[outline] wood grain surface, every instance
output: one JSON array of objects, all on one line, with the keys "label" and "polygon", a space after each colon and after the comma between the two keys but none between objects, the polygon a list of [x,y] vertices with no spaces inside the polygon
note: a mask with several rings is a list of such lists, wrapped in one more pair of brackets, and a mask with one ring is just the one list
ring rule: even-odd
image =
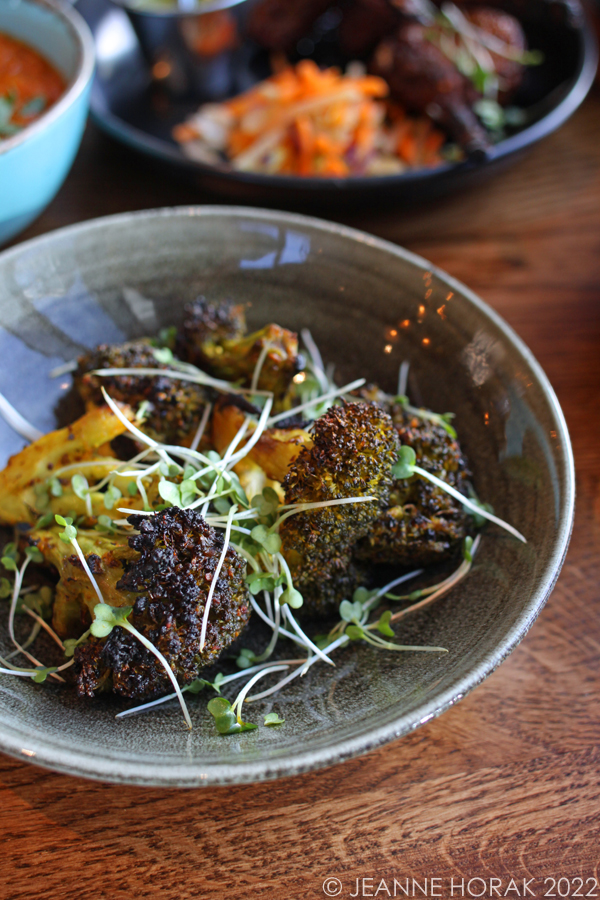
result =
[{"label": "wood grain surface", "polygon": [[[576,457],[578,497],[575,530],[565,566],[550,600],[526,639],[494,675],[453,709],[410,736],[362,758],[317,773],[263,785],[182,792],[108,786],[58,775],[0,756],[0,900],[117,900],[257,897],[278,900],[322,899],[324,879],[337,876],[343,884],[339,896],[428,896],[600,896],[591,879],[600,877],[600,94],[597,90],[568,124],[506,172],[475,190],[412,210],[358,210],[342,220],[409,247],[466,282],[505,317],[532,349],[555,387],[571,432]],[[211,202],[209,198],[109,141],[90,126],[73,170],[55,202],[22,238],[87,218],[144,207]]]}]

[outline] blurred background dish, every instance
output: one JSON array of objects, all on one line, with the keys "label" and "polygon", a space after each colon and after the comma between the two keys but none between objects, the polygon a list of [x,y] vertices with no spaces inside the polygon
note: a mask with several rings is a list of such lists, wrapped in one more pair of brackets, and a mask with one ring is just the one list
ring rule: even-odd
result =
[{"label": "blurred background dish", "polygon": [[20,0],[16,3],[0,2],[0,34],[4,64],[0,60],[0,245],[23,229],[51,202],[65,178],[79,146],[88,110],[89,95],[94,66],[94,44],[88,28],[80,15],[67,4],[51,0]]},{"label": "blurred background dish", "polygon": [[[299,206],[317,202],[328,205],[345,199],[353,203],[364,198],[374,202],[422,199],[463,187],[499,169],[518,153],[560,126],[581,103],[593,81],[597,63],[596,42],[580,5],[561,1],[535,0],[527,4],[502,3],[519,17],[530,49],[539,51],[541,63],[530,67],[510,103],[525,112],[521,122],[509,125],[491,141],[465,141],[462,162],[446,159],[418,168],[405,167],[394,174],[342,177],[303,177],[235,170],[222,159],[209,161],[188,155],[173,139],[173,129],[193,114],[201,103],[219,101],[243,92],[270,75],[282,62],[282,52],[271,47],[287,47],[284,58],[291,63],[313,58],[321,67],[344,63],[339,47],[340,22],[331,17],[340,8],[326,3],[325,23],[322,16],[292,48],[284,39],[274,43],[264,29],[257,35],[256,18],[266,0],[250,0],[223,12],[231,14],[237,10],[237,43],[216,54],[211,64],[220,75],[224,90],[217,89],[215,76],[202,86],[173,76],[168,41],[148,65],[148,43],[139,39],[140,28],[134,17],[104,0],[81,0],[79,7],[90,23],[95,36],[99,65],[92,95],[92,112],[99,124],[113,136],[138,150],[184,169],[203,188],[238,199],[275,205]],[[208,15],[192,19],[200,33]],[[175,24],[181,33],[186,17],[178,13]],[[180,49],[174,54],[180,60],[192,53],[188,44],[183,56]],[[371,50],[360,58],[372,64]]]}]

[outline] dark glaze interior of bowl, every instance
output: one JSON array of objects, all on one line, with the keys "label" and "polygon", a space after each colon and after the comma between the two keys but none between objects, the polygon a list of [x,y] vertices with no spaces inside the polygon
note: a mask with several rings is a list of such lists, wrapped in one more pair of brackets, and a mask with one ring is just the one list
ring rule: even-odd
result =
[{"label": "dark glaze interior of bowl", "polygon": [[[411,361],[409,388],[414,402],[456,413],[455,425],[472,466],[477,493],[528,537],[526,546],[492,526],[486,530],[473,572],[460,587],[435,605],[407,619],[397,634],[404,643],[446,646],[449,654],[385,653],[357,644],[337,652],[335,670],[319,664],[284,692],[247,709],[246,718],[258,722],[273,708],[287,719],[284,726],[223,738],[215,732],[205,707],[210,694],[191,701],[195,730],[187,733],[178,707],[171,703],[145,716],[116,721],[119,699],[81,703],[67,690],[0,675],[0,748],[51,767],[85,776],[142,784],[195,785],[257,780],[301,771],[342,760],[405,733],[447,708],[490,673],[524,635],[549,593],[565,553],[571,525],[574,488],[570,444],[559,406],[538,365],[504,323],[463,287],[405,251],[357,232],[303,217],[259,211],[209,207],[120,216],[67,229],[18,247],[0,256],[0,391],[33,423],[45,431],[55,425],[57,404],[69,389],[70,377],[49,379],[49,370],[97,343],[144,335],[179,321],[184,303],[201,293],[211,298],[231,297],[248,302],[251,326],[273,320],[293,329],[309,326],[326,360],[335,362],[338,384],[363,375],[393,391],[401,361]],[[24,443],[0,421],[0,463]]]}]

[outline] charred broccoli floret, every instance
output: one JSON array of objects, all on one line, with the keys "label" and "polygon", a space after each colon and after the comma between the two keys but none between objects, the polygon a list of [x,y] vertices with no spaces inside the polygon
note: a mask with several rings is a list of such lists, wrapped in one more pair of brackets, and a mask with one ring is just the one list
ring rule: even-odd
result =
[{"label": "charred broccoli floret", "polygon": [[298,342],[297,335],[275,324],[270,324],[250,335],[245,335],[246,326],[242,307],[227,302],[216,305],[201,297],[185,307],[185,317],[177,338],[176,347],[182,358],[215,376],[230,381],[240,381],[246,386],[251,383],[256,367],[260,364],[260,374],[257,385],[260,390],[272,391],[277,398],[282,397],[287,390],[293,377],[303,365],[298,353]]},{"label": "charred broccoli floret", "polygon": [[284,555],[290,566],[295,585],[304,596],[306,612],[322,613],[332,611],[340,600],[349,597],[359,582],[360,574],[350,563],[351,547],[360,539],[366,536],[388,501],[393,481],[391,470],[399,451],[398,439],[390,416],[375,406],[363,403],[353,403],[338,407],[332,407],[311,426],[313,446],[304,447],[289,469],[283,483],[286,504],[320,502],[372,495],[376,500],[366,502],[342,504],[297,513],[284,521],[280,529]]},{"label": "charred broccoli floret", "polygon": [[[193,681],[202,667],[210,663],[237,638],[248,621],[250,610],[244,562],[232,548],[228,549],[213,592],[204,647],[200,649],[202,620],[210,589],[224,545],[223,534],[210,527],[197,512],[170,508],[151,517],[131,516],[128,521],[140,532],[128,539],[129,547],[139,556],[126,562],[125,571],[116,586],[117,590],[136,596],[130,621],[132,625],[159,649],[182,685]],[[98,691],[112,687],[115,692],[131,698],[150,698],[165,692],[169,686],[167,675],[157,659],[139,643],[135,636],[116,626],[106,639],[93,638],[76,650],[77,687],[80,695],[92,696]]]},{"label": "charred broccoli floret", "polygon": [[168,369],[169,365],[158,361],[153,346],[146,340],[138,340],[118,345],[101,345],[94,351],[79,358],[75,379],[75,386],[88,410],[105,403],[101,390],[103,386],[112,399],[127,403],[135,409],[144,404],[144,431],[151,437],[167,443],[187,445],[192,441],[206,403],[206,394],[202,387],[193,383],[155,375],[151,376],[116,375],[103,377],[92,374],[96,369],[121,368],[141,368]]},{"label": "charred broccoli floret", "polygon": [[[409,479],[395,480],[390,496],[389,504],[356,548],[356,557],[363,561],[404,565],[428,565],[440,561],[451,552],[465,536],[467,520],[461,504],[439,488],[417,474]],[[409,446],[415,451],[417,464],[466,494],[466,485],[470,476],[466,460],[457,441],[441,426],[406,412],[399,403],[392,406],[392,416],[401,444]]]}]

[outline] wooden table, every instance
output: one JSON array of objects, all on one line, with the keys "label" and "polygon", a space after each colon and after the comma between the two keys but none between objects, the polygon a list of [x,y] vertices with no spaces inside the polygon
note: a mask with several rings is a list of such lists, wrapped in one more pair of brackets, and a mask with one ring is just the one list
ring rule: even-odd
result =
[{"label": "wooden table", "polygon": [[[410,247],[466,282],[507,319],[535,353],[558,392],[572,436],[577,468],[577,516],[571,548],[556,588],[528,637],[494,675],[455,708],[405,738],[367,756],[314,774],[262,785],[183,792],[108,786],[57,775],[5,757],[0,757],[0,900],[107,900],[237,898],[294,900],[324,897],[323,880],[331,875],[345,884],[340,896],[394,896],[408,877],[409,896],[433,896],[457,896],[591,896],[589,878],[599,878],[600,844],[600,587],[600,94],[598,90],[567,125],[503,175],[464,196],[454,196],[415,211],[358,212],[344,221]],[[185,184],[157,171],[89,127],[75,167],[54,203],[23,238],[83,219],[143,207],[212,202]]]}]

